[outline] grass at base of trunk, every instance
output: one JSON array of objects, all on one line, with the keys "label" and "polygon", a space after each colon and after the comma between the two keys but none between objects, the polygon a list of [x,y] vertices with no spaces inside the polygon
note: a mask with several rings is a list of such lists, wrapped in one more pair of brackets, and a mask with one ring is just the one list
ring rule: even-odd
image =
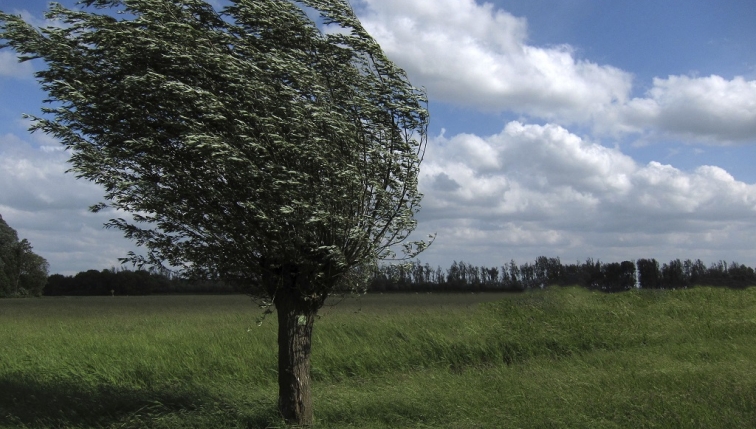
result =
[{"label": "grass at base of trunk", "polygon": [[[553,288],[517,295],[375,295],[325,308],[315,323],[313,353],[313,394],[317,426],[326,428],[401,427],[432,428],[549,427],[624,428],[647,427],[756,427],[756,289],[734,290],[706,288],[672,291],[636,291],[610,295],[573,288]],[[237,296],[56,298],[0,301],[0,428],[248,428],[283,427],[276,411],[275,317],[268,318],[259,328],[254,321],[259,314],[246,297]],[[494,298],[499,301],[476,304]]]}]

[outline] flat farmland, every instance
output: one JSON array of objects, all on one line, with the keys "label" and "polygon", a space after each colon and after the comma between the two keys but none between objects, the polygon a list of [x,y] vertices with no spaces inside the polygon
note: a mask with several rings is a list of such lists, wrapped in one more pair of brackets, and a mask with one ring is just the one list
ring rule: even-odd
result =
[{"label": "flat farmland", "polygon": [[[756,289],[736,290],[699,287],[675,291],[634,291],[611,295],[574,288],[554,288],[518,294],[382,294],[330,299],[315,324],[312,365],[314,405],[318,428],[519,428],[756,427]],[[276,322],[274,314],[257,324],[262,313],[248,297],[238,295],[177,296],[81,297],[0,300],[0,428],[251,428],[284,427],[276,412]]]}]

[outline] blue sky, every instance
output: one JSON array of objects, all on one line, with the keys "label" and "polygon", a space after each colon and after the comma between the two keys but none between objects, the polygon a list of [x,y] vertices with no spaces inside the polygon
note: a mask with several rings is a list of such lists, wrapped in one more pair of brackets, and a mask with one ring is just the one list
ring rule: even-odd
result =
[{"label": "blue sky", "polygon": [[[756,221],[756,67],[756,4],[748,0],[527,1],[501,0],[486,3],[469,0],[353,0],[353,4],[365,26],[416,85],[425,87],[430,99],[431,137],[419,184],[425,196],[416,236],[437,232],[437,240],[420,260],[447,268],[454,259],[492,267],[514,259],[523,263],[543,254],[573,261],[590,257],[608,261],[654,257],[664,262],[674,258],[700,258],[707,263],[722,259],[755,265]],[[28,134],[21,113],[38,113],[43,97],[31,73],[42,64],[18,65],[8,49],[0,53],[0,214],[51,263],[51,272],[69,273],[110,267],[134,247],[117,232],[100,227],[113,213],[90,214],[86,208],[100,200],[102,191],[65,173],[67,156],[49,136]],[[45,0],[0,0],[0,10],[22,14],[31,22],[42,23]]]}]

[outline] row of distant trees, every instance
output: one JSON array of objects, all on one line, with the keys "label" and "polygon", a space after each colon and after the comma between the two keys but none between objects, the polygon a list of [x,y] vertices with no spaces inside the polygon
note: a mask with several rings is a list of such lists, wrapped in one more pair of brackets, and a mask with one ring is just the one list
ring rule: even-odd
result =
[{"label": "row of distant trees", "polygon": [[[398,265],[378,266],[369,277],[367,292],[517,292],[553,285],[577,285],[591,289],[613,292],[623,291],[638,287],[646,289],[672,289],[704,285],[740,288],[756,285],[756,274],[753,268],[733,262],[720,261],[707,266],[700,260],[676,260],[661,264],[655,259],[606,263],[591,259],[571,264],[563,264],[560,259],[541,256],[533,262],[519,265],[514,261],[497,267],[476,266],[465,262],[453,262],[449,268],[432,267],[419,261]],[[81,272],[73,276],[53,275],[48,278],[44,291],[44,295],[137,295],[183,293],[234,293],[239,291],[231,285],[216,281],[187,280],[173,275],[169,272],[134,270],[123,268],[112,268],[100,271],[92,270]]]},{"label": "row of distant trees", "polygon": [[454,262],[446,271],[439,266],[435,268],[418,261],[400,265],[381,266],[376,269],[368,286],[369,291],[387,292],[424,291],[509,291],[514,292],[554,285],[578,285],[583,287],[611,292],[628,290],[637,287],[647,289],[669,289],[690,287],[696,285],[722,286],[740,288],[756,285],[756,274],[753,268],[734,262],[728,263],[720,261],[707,266],[700,260],[675,260],[661,264],[656,259],[639,259],[635,261],[612,262],[607,263],[591,259],[571,264],[563,264],[560,259],[541,256],[533,262],[520,265],[513,261],[498,267],[477,266],[463,262]]},{"label": "row of distant trees", "polygon": [[56,274],[49,276],[44,291],[44,295],[52,296],[103,295],[138,295],[184,293],[194,294],[203,293],[232,293],[237,292],[234,288],[222,282],[211,281],[188,280],[172,275],[169,271],[145,270],[131,270],[125,267],[108,269],[83,271],[71,276]]}]

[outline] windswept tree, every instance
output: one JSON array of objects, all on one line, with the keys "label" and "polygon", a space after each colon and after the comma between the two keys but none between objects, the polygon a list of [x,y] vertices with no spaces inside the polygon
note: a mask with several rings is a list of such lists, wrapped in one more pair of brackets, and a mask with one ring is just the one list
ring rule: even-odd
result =
[{"label": "windswept tree", "polygon": [[145,249],[144,255],[130,254],[128,259],[139,265],[166,265],[196,276],[236,282],[269,301],[277,310],[279,407],[285,420],[305,425],[313,422],[310,389],[310,349],[314,317],[329,294],[357,286],[356,273],[368,273],[364,266],[395,255],[395,248],[411,257],[424,249],[426,242],[407,242],[421,198],[417,188],[418,169],[425,149],[428,118],[424,93],[413,87],[361,25],[346,0],[232,0],[220,12],[202,0],[82,0],[83,10],[70,10],[54,3],[46,16],[63,24],[60,28],[36,28],[15,16],[0,12],[0,47],[12,47],[22,60],[42,59],[47,66],[36,74],[51,103],[31,127],[57,137],[71,152],[71,172],[104,187],[104,201],[90,208],[94,211],[110,208],[132,213],[134,220],[112,219],[106,226],[117,228]]}]

